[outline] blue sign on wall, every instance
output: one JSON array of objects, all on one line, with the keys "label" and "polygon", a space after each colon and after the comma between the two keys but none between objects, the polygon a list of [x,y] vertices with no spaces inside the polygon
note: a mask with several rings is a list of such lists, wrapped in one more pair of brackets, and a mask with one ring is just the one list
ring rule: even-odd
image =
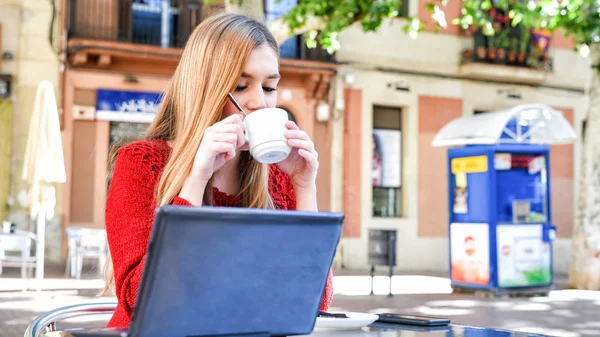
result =
[{"label": "blue sign on wall", "polygon": [[151,123],[157,111],[162,97],[160,93],[125,91],[98,89],[97,94],[96,119],[103,120],[126,122]]}]

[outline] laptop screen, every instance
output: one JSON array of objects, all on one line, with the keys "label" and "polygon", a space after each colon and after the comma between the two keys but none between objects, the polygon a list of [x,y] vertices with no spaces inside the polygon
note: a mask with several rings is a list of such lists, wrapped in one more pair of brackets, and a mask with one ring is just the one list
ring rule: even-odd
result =
[{"label": "laptop screen", "polygon": [[132,337],[176,337],[263,333],[277,336],[307,334],[312,332],[323,294],[327,278],[341,234],[343,215],[338,213],[268,210],[241,208],[164,206],[158,210],[154,225],[130,331]]}]

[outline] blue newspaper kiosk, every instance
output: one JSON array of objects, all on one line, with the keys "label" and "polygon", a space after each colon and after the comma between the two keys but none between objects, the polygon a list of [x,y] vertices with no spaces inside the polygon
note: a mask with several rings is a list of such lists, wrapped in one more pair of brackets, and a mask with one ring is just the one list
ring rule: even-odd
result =
[{"label": "blue newspaper kiosk", "polygon": [[549,157],[550,153],[549,145],[570,143],[576,140],[576,133],[561,112],[540,104],[527,104],[504,110],[479,114],[453,120],[443,127],[433,140],[433,146],[449,146],[448,153],[449,246],[449,271],[452,287],[458,290],[485,291],[495,295],[518,293],[547,293],[553,285],[552,256],[552,245],[555,235],[555,225],[551,218]]}]

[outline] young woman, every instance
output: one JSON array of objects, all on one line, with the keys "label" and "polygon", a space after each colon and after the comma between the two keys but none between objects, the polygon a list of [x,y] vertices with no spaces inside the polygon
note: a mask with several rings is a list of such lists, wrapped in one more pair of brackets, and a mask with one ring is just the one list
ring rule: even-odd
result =
[{"label": "young woman", "polygon": [[[179,64],[165,93],[157,115],[143,140],[132,143],[119,149],[114,163],[106,205],[106,227],[112,260],[107,266],[107,287],[115,290],[119,303],[108,327],[124,327],[129,325],[145,260],[155,209],[160,204],[229,206],[310,211],[317,211],[316,186],[318,155],[310,138],[291,121],[287,122],[286,138],[293,151],[284,161],[273,165],[264,165],[254,160],[247,150],[243,133],[243,118],[227,97],[231,92],[246,113],[250,114],[258,109],[276,106],[279,76],[279,50],[276,42],[267,28],[259,22],[239,14],[226,13],[210,17],[197,27],[188,40]],[[321,307],[324,311],[329,307],[333,294],[330,273]]]}]

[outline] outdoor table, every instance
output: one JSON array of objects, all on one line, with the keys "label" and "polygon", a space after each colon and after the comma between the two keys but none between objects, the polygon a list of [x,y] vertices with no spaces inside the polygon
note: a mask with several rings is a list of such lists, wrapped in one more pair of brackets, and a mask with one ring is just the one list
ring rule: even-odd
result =
[{"label": "outdoor table", "polygon": [[[428,328],[424,327],[393,324],[374,323],[359,330],[327,330],[315,329],[312,334],[307,335],[313,337],[548,337],[550,336],[533,333],[520,332],[483,327],[472,326],[457,324]],[[104,328],[100,329],[93,329],[70,331],[57,331],[44,334],[41,336],[48,337],[99,337],[120,336],[116,332],[121,333],[126,331],[126,329],[117,329]]]}]

